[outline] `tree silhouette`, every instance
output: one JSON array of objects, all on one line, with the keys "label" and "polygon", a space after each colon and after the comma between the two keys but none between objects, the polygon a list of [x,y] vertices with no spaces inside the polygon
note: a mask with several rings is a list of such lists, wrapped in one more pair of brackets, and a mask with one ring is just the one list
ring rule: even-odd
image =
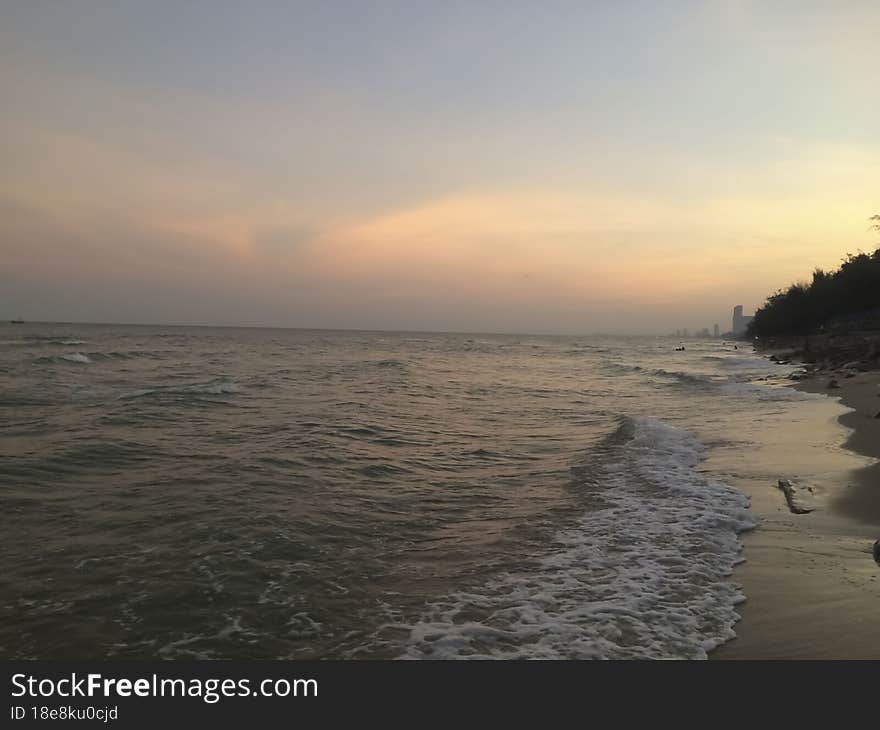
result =
[{"label": "tree silhouette", "polygon": [[[880,247],[872,253],[848,254],[838,269],[830,273],[816,268],[811,282],[794,284],[771,295],[762,307],[758,309],[748,328],[748,335],[762,337],[791,334],[805,335],[819,330],[833,320],[864,320],[877,319],[880,314]],[[871,230],[880,231],[880,214],[869,217]]]}]

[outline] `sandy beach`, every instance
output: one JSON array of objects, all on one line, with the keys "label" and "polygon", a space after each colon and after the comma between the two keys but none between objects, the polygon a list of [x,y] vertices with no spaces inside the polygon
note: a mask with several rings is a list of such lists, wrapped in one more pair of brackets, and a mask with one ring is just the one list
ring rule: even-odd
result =
[{"label": "sandy beach", "polygon": [[[871,555],[872,544],[880,535],[880,429],[880,419],[874,417],[880,410],[880,372],[867,372],[848,378],[837,378],[840,388],[827,389],[830,379],[827,375],[797,382],[793,387],[811,393],[821,393],[838,402],[839,411],[829,423],[827,403],[816,402],[815,411],[796,423],[775,424],[768,430],[766,452],[754,455],[764,470],[737,467],[729,455],[720,454],[715,461],[731,460],[726,466],[736,486],[750,495],[753,511],[762,523],[744,537],[744,559],[733,575],[742,586],[748,600],[738,608],[743,618],[736,626],[737,638],[719,648],[711,657],[721,659],[880,659],[880,622],[875,621],[880,598],[880,570]],[[781,478],[802,477],[813,488],[815,510],[808,514],[793,514],[787,507],[783,493],[766,478],[768,458]],[[862,459],[857,469],[853,467],[852,453]]]}]

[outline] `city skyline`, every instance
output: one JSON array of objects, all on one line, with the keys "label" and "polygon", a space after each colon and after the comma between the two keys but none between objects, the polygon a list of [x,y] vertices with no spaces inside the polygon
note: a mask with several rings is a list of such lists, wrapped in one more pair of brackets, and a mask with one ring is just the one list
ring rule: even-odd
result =
[{"label": "city skyline", "polygon": [[675,337],[716,338],[740,338],[745,334],[748,326],[754,317],[754,315],[743,315],[744,306],[739,304],[732,307],[731,327],[730,330],[723,330],[717,322],[710,327],[697,327],[692,330],[689,328],[683,328],[677,329],[670,335]]}]

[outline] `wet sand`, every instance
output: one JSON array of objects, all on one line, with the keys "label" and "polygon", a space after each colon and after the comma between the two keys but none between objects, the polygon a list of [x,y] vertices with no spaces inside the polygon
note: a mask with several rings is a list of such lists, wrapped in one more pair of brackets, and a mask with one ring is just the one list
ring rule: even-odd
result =
[{"label": "wet sand", "polygon": [[[840,404],[828,423],[828,408],[817,402],[812,415],[806,406],[801,420],[768,431],[766,453],[753,454],[755,461],[763,464],[763,470],[737,467],[729,455],[722,454],[715,460],[728,469],[734,484],[751,496],[753,512],[762,520],[760,526],[744,536],[744,560],[733,573],[749,599],[738,608],[742,618],[735,628],[738,637],[711,654],[716,659],[880,659],[880,621],[876,620],[880,599],[880,567],[872,560],[871,545],[880,535],[880,441],[880,371],[839,380],[840,389],[827,390],[828,376],[801,381],[794,387],[812,393],[825,393]],[[781,493],[767,477],[767,461],[777,469],[779,479],[802,476],[814,488],[816,510],[808,514],[791,514]]]}]

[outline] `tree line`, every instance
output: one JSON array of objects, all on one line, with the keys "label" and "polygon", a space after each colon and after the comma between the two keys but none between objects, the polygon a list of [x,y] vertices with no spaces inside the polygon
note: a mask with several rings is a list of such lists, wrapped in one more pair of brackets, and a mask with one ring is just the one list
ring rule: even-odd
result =
[{"label": "tree line", "polygon": [[[851,318],[856,319],[880,308],[880,247],[871,253],[848,254],[838,269],[833,271],[815,270],[811,281],[793,284],[786,289],[778,291],[769,297],[763,306],[757,310],[747,332],[749,336],[765,337],[780,335],[805,335],[819,331],[834,320]],[[880,231],[880,214],[870,218],[872,230]]]}]

